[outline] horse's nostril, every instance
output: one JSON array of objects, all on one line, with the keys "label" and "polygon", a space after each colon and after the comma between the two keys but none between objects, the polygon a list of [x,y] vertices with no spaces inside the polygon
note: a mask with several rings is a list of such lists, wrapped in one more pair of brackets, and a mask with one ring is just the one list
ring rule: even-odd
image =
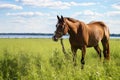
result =
[{"label": "horse's nostril", "polygon": [[55,41],[58,41],[58,38],[55,36],[54,36],[51,38]]}]

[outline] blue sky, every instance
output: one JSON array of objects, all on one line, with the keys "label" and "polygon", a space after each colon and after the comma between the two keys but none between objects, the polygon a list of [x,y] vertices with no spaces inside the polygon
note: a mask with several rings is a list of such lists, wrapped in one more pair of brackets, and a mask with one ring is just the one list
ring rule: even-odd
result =
[{"label": "blue sky", "polygon": [[62,15],[66,17],[71,17],[82,21],[86,23],[88,23],[92,21],[102,21],[106,23],[110,29],[110,32],[113,33],[120,33],[120,0],[0,0],[0,33],[22,33],[53,33],[55,29],[55,27],[57,20],[56,16],[58,15]]}]

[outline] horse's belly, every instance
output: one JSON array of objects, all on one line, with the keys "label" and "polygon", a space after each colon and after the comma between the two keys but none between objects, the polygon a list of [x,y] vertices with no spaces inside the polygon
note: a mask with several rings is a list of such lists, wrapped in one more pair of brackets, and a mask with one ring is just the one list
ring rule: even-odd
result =
[{"label": "horse's belly", "polygon": [[86,46],[88,47],[93,47],[97,45],[99,43],[95,42],[97,43],[91,43]]},{"label": "horse's belly", "polygon": [[94,38],[93,38],[91,39],[90,39],[87,46],[90,47],[92,47],[98,45],[98,44],[100,40],[99,38],[99,40]]}]

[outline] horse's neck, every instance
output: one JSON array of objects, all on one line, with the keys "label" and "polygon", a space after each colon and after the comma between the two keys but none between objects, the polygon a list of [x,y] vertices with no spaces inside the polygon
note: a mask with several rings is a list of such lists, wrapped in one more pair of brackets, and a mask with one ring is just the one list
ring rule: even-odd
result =
[{"label": "horse's neck", "polygon": [[88,35],[87,34],[87,26],[84,22],[80,21],[78,21],[74,23],[68,20],[66,21],[69,28],[68,34],[69,32],[70,36],[75,38],[77,36],[82,36],[84,34]]},{"label": "horse's neck", "polygon": [[70,34],[72,36],[77,33],[77,30],[79,26],[79,22],[74,22],[74,23],[68,20],[66,20],[66,22],[68,26],[69,30],[68,29],[68,34]]}]

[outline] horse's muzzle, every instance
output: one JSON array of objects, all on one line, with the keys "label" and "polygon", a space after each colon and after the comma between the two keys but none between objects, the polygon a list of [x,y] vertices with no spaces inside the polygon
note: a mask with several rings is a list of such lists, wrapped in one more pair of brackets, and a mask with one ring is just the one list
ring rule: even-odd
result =
[{"label": "horse's muzzle", "polygon": [[54,35],[52,38],[53,40],[57,42],[58,40],[58,38]]}]

